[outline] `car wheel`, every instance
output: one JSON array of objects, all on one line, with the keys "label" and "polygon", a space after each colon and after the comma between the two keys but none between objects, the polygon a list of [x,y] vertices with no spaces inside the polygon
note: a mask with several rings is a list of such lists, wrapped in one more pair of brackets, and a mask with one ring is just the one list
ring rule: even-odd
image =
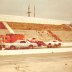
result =
[{"label": "car wheel", "polygon": [[52,46],[50,42],[47,46],[47,48],[52,48]]},{"label": "car wheel", "polygon": [[60,44],[59,42],[58,47],[61,47],[61,43]]},{"label": "car wheel", "polygon": [[29,49],[33,49],[33,45],[29,45]]},{"label": "car wheel", "polygon": [[15,50],[17,48],[15,46],[11,46],[10,48],[11,50]]}]

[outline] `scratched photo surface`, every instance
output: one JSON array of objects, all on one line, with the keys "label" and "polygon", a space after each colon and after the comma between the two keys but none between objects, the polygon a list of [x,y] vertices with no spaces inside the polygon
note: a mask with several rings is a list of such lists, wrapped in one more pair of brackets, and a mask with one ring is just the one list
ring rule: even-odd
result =
[{"label": "scratched photo surface", "polygon": [[71,6],[72,8],[72,1],[70,0],[0,0],[0,72],[72,72],[72,11]]}]

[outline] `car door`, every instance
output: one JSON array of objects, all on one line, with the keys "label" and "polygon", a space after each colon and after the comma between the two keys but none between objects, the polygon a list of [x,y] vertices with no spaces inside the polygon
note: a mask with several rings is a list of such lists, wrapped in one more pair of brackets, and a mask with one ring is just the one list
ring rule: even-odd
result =
[{"label": "car door", "polygon": [[24,47],[28,47],[29,45],[29,43],[25,41],[20,41],[21,46],[20,44],[20,46],[23,48]]}]

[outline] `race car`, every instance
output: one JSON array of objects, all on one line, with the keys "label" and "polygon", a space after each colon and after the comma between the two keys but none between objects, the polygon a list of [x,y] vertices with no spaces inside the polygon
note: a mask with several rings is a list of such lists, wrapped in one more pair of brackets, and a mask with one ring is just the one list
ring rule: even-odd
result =
[{"label": "race car", "polygon": [[55,40],[51,40],[53,41],[49,41],[47,44],[47,48],[57,48],[61,47],[62,42]]},{"label": "race car", "polygon": [[8,49],[14,50],[17,49],[32,49],[38,45],[36,43],[32,43],[28,41],[22,40],[17,40],[16,42],[12,43],[4,43],[5,47],[5,49],[9,50]]}]

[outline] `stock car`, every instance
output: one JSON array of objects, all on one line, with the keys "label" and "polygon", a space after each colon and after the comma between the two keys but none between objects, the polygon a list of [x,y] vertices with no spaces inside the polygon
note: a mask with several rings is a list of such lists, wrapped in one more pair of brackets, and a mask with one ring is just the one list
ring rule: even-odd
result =
[{"label": "stock car", "polygon": [[32,48],[37,47],[37,44],[36,43],[32,43],[28,41],[22,40],[17,40],[16,42],[12,43],[5,43],[4,46],[5,44],[5,49],[7,50],[11,50],[10,49],[12,50],[17,49],[34,49]]},{"label": "stock car", "polygon": [[36,40],[27,40],[32,43],[36,43],[38,47],[46,46],[46,45],[43,41],[39,40],[35,41]]},{"label": "stock car", "polygon": [[47,43],[47,48],[57,48],[61,47],[62,42],[61,42],[57,40],[52,40]]}]

